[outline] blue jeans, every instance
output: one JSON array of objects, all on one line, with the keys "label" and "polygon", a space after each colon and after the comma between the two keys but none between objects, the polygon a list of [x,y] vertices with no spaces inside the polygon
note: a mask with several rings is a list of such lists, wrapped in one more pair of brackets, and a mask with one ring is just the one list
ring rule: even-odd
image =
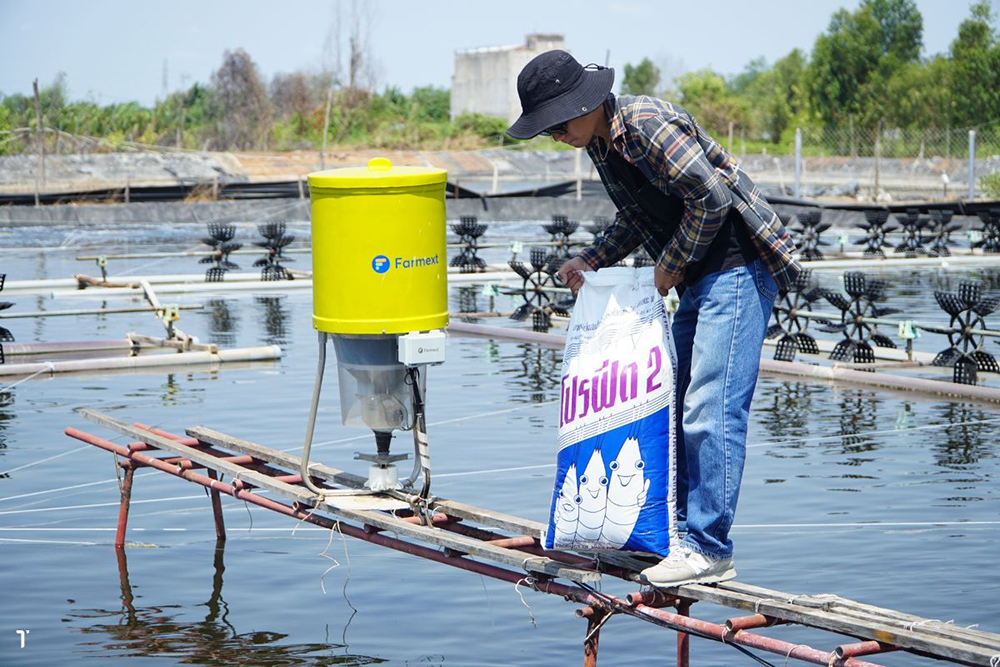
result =
[{"label": "blue jeans", "polygon": [[726,558],[732,556],[733,546],[728,534],[734,519],[744,466],[749,409],[757,380],[762,343],[778,290],[775,281],[761,260],[748,265],[710,274],[685,289],[674,317],[672,330],[678,358],[677,377],[677,497],[678,519],[687,523],[686,546],[711,557]]}]

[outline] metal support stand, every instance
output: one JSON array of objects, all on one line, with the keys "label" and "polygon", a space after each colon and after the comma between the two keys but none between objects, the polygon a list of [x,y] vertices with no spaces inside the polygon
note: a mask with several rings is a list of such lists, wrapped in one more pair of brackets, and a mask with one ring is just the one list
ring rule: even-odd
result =
[{"label": "metal support stand", "polygon": [[319,496],[324,496],[326,492],[313,483],[308,472],[310,454],[321,391],[326,360],[326,346],[328,334],[319,330],[318,335],[319,350],[317,371],[310,411],[306,431],[300,467],[300,474],[304,485],[310,490]]},{"label": "metal support stand", "polygon": [[583,663],[584,667],[596,667],[597,663],[600,633],[601,628],[611,616],[611,612],[604,609],[590,606],[578,610],[577,615],[588,619],[587,632],[584,642],[584,658]]},{"label": "metal support stand", "polygon": [[134,473],[134,466],[128,461],[127,464],[121,466],[124,470],[124,478],[121,488],[121,497],[118,520],[116,535],[114,546],[119,549],[124,546],[125,540],[130,502]]},{"label": "metal support stand", "polygon": [[[215,524],[217,541],[225,541],[226,537],[223,514],[221,503],[221,497],[219,491],[214,488],[210,490],[210,495]],[[206,472],[207,476],[214,481],[218,481],[218,475],[215,470],[209,469]]]},{"label": "metal support stand", "polygon": [[[677,667],[689,667],[690,637],[687,633],[678,631],[677,636]],[[690,615],[691,602],[686,600],[681,600],[676,607],[678,615],[686,617]]]},{"label": "metal support stand", "polygon": [[[414,468],[409,478],[403,482],[403,487],[413,489],[418,478],[422,475],[424,481],[418,496],[423,499],[429,498],[431,476],[423,397],[419,385],[419,369],[410,367],[406,370],[412,387],[414,407]],[[304,485],[311,491],[321,497],[339,493],[328,489],[323,489],[313,482],[308,472],[310,455],[321,392],[326,362],[327,333],[320,331],[318,335],[319,352],[316,379],[307,425],[299,471]],[[396,457],[388,454],[388,441],[376,434],[378,453],[374,458],[368,455],[358,455],[362,459],[381,463],[406,458],[402,456]],[[351,490],[352,494],[366,493],[364,490]]]}]

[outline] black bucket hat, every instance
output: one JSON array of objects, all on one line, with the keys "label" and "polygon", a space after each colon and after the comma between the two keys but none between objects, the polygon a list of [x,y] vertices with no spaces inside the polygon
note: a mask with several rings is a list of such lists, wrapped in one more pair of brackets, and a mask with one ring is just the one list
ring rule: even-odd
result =
[{"label": "black bucket hat", "polygon": [[562,50],[552,50],[536,56],[523,68],[518,77],[517,88],[522,108],[522,115],[507,129],[507,134],[517,139],[529,139],[552,127],[585,115],[602,104],[610,92],[614,79],[614,69],[595,65],[581,66],[570,54]]}]

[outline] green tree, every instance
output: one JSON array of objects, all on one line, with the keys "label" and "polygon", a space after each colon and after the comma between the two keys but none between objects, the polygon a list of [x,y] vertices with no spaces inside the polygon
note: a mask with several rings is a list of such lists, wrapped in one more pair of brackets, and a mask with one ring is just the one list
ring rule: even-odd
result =
[{"label": "green tree", "polygon": [[748,127],[752,133],[777,143],[789,127],[793,119],[806,113],[808,109],[807,80],[808,63],[804,54],[799,49],[795,49],[786,56],[777,61],[772,68],[761,71],[752,80],[743,92],[742,96],[746,103]]},{"label": "green tree", "polygon": [[970,126],[1000,120],[1000,47],[998,43],[989,2],[980,0],[972,5],[969,17],[960,24],[957,38],[952,42],[950,50],[952,65],[952,89],[955,93],[953,113],[953,123],[958,126]]},{"label": "green tree", "polygon": [[936,56],[925,63],[919,62],[909,63],[895,71],[886,86],[886,116],[890,124],[898,127],[923,129],[932,128],[945,129],[948,125],[952,112],[953,102],[950,59],[942,56]]},{"label": "green tree", "polygon": [[436,122],[448,121],[450,116],[450,90],[430,86],[414,88],[411,97],[411,114],[415,119]]},{"label": "green tree", "polygon": [[648,58],[644,58],[641,62],[634,66],[627,63],[624,67],[624,76],[621,89],[622,94],[631,95],[655,95],[660,81],[660,70]]},{"label": "green tree", "polygon": [[827,31],[818,37],[814,46],[810,68],[810,98],[813,105],[828,126],[842,125],[850,118],[857,118],[862,126],[872,127],[885,116],[886,91],[888,83],[900,68],[918,59],[922,44],[922,18],[912,0],[865,0],[856,11],[838,10],[833,16]]},{"label": "green tree", "polygon": [[727,132],[729,123],[745,125],[747,113],[747,104],[745,100],[737,96],[730,90],[722,76],[708,69],[687,73],[677,78],[681,105],[691,113],[704,128],[717,133]]}]

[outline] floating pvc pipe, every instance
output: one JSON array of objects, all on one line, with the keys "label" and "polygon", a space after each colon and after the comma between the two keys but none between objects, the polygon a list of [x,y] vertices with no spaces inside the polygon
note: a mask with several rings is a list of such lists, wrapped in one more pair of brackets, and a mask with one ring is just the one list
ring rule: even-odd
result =
[{"label": "floating pvc pipe", "polygon": [[140,346],[127,339],[118,339],[116,340],[104,340],[26,344],[14,343],[3,343],[3,351],[6,356],[21,356],[105,351],[112,350],[130,350]]},{"label": "floating pvc pipe", "polygon": [[[180,251],[125,254],[117,254],[76,256],[75,259],[79,261],[96,261],[102,257],[107,260],[147,259],[166,258],[203,257],[220,254],[218,250],[206,249],[201,251]],[[257,250],[248,249],[230,251],[229,255],[262,255],[267,253],[265,249]],[[311,248],[286,248],[282,248],[282,254],[298,254],[311,252]]]},{"label": "floating pvc pipe", "polygon": [[125,369],[130,370],[134,369],[209,363],[272,360],[280,358],[282,353],[281,348],[276,345],[220,350],[216,353],[200,352],[169,353],[130,357],[119,357],[0,365],[0,376],[16,376],[48,373],[50,374]]},{"label": "floating pvc pipe", "polygon": [[[157,309],[147,306],[143,307],[131,307],[96,309],[83,309],[67,310],[20,312],[6,313],[0,314],[0,319],[39,317],[70,316],[91,315],[122,314],[127,313],[146,312],[155,313]],[[204,305],[183,305],[177,307],[181,310],[202,310]]]},{"label": "floating pvc pipe", "polygon": [[[841,381],[857,384],[958,398],[972,399],[1000,404],[1000,389],[996,388],[959,384],[945,381],[871,372],[762,358],[760,362],[760,371],[798,377],[815,378],[830,381]],[[448,332],[537,343],[558,349],[565,346],[565,335],[554,334],[452,321],[447,328]]]}]

